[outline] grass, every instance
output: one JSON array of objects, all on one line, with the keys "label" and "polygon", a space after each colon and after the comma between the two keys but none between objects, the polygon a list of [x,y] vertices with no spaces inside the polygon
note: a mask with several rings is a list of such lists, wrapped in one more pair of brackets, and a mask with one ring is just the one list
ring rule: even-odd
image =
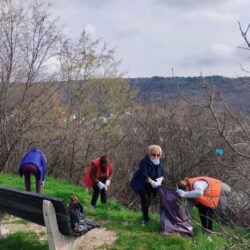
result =
[{"label": "grass", "polygon": [[[140,213],[127,210],[113,199],[109,199],[107,204],[105,205],[98,202],[95,209],[91,208],[89,204],[91,197],[91,193],[78,186],[73,185],[63,180],[59,180],[52,177],[46,177],[45,186],[43,190],[44,194],[63,198],[68,204],[71,193],[77,195],[84,207],[87,218],[90,218],[105,228],[115,231],[118,237],[115,243],[110,247],[106,245],[102,249],[125,250],[155,250],[219,250],[223,249],[230,244],[237,244],[229,238],[222,235],[213,235],[209,236],[202,234],[199,224],[198,214],[196,210],[193,218],[194,224],[194,237],[189,237],[173,236],[165,237],[160,235],[160,231],[159,214],[150,214],[150,223],[145,227],[141,227],[140,222],[142,218]],[[20,250],[24,249],[35,250],[48,250],[48,246],[47,241],[39,241],[38,236],[33,232],[16,232],[3,239],[0,238],[0,249],[5,250]],[[0,186],[13,187],[24,191],[24,180],[17,175],[9,174],[0,174]],[[236,229],[240,235],[246,235],[246,231]],[[220,227],[215,224],[215,230],[219,231]],[[234,229],[228,227],[228,231],[234,232]],[[15,223],[26,223],[19,220]],[[32,182],[34,189],[34,178]]]},{"label": "grass", "polygon": [[7,237],[2,239],[0,237],[0,249],[3,250],[45,250],[49,249],[47,241],[39,241],[38,235],[36,233],[32,232],[29,233],[25,232],[18,232],[11,234]]}]

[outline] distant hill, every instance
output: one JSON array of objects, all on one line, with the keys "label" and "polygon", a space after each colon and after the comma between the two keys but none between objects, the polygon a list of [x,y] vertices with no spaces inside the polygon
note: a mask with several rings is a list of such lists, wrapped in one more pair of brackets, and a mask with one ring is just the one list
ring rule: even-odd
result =
[{"label": "distant hill", "polygon": [[205,81],[214,86],[223,96],[226,102],[233,108],[245,113],[250,114],[250,77],[240,78],[227,78],[220,76],[213,76],[201,78],[202,77],[158,77],[157,76],[150,78],[130,78],[128,79],[130,86],[135,87],[139,90],[138,94],[140,102],[155,102],[166,103],[170,102],[174,100],[180,100],[181,98],[178,92],[177,87],[178,83],[181,87],[182,92],[187,96],[204,96],[204,90],[201,83]]}]

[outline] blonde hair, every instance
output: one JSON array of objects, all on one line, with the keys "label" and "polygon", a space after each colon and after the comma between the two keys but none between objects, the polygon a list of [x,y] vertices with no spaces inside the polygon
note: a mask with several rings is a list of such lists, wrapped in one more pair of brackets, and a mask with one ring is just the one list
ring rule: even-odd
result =
[{"label": "blonde hair", "polygon": [[149,156],[152,152],[153,151],[159,151],[160,157],[162,156],[162,150],[160,146],[158,145],[149,145],[148,148],[147,152],[148,150],[148,154]]}]

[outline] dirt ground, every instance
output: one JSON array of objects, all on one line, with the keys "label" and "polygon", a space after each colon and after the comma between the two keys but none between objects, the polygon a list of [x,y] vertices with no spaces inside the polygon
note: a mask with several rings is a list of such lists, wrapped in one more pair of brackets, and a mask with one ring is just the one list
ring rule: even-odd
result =
[{"label": "dirt ground", "polygon": [[[102,250],[106,249],[114,243],[117,238],[117,236],[115,232],[110,230],[106,230],[105,228],[97,228],[90,231],[82,237],[82,239],[79,247],[78,250],[89,250],[102,249]],[[12,233],[19,231],[32,231],[37,233],[39,237],[40,240],[47,240],[47,235],[46,228],[33,223],[21,224],[17,222],[21,220],[20,219],[13,216],[5,216],[5,217],[2,222],[2,234],[0,234],[0,237],[4,237],[9,234]]]}]

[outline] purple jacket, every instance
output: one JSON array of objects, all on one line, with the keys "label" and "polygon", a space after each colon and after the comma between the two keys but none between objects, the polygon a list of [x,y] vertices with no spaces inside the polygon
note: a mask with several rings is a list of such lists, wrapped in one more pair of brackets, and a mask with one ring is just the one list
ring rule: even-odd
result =
[{"label": "purple jacket", "polygon": [[40,173],[41,180],[44,181],[45,176],[45,172],[47,165],[46,159],[44,154],[40,149],[34,148],[33,148],[23,157],[19,166],[18,172],[21,177],[22,177],[23,173],[23,169],[24,165],[28,164],[32,164],[36,166],[39,169]]}]

